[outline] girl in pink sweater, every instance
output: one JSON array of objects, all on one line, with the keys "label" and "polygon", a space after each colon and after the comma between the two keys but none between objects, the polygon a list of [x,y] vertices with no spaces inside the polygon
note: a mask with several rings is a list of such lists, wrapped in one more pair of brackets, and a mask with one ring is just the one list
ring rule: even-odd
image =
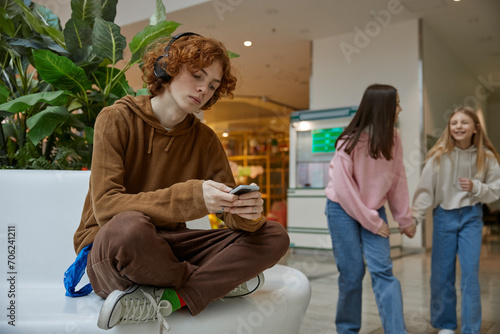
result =
[{"label": "girl in pink sweater", "polygon": [[329,173],[330,179],[326,189],[327,205],[326,211],[336,264],[339,271],[339,293],[336,318],[337,333],[358,333],[361,326],[362,282],[365,272],[365,261],[372,278],[372,284],[385,333],[407,333],[404,321],[401,288],[398,279],[393,276],[389,238],[390,232],[387,222],[384,204],[388,203],[394,218],[399,224],[400,231],[412,239],[416,230],[416,226],[411,215],[406,175],[404,170],[402,144],[399,136],[394,127],[399,113],[402,109],[399,104],[399,96],[394,86],[375,84],[366,89],[358,109],[353,119],[340,136],[336,144],[336,151],[330,165]]}]

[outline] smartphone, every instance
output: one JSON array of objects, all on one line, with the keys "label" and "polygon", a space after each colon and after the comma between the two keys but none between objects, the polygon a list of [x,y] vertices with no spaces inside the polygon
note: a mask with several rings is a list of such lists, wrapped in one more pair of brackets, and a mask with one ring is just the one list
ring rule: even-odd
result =
[{"label": "smartphone", "polygon": [[230,191],[231,194],[240,195],[248,192],[260,190],[259,186],[253,185],[240,185]]}]

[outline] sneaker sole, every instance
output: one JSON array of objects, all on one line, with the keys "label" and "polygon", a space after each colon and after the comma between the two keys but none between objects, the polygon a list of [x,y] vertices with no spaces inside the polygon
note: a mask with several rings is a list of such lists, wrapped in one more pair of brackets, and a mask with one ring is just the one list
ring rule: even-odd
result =
[{"label": "sneaker sole", "polygon": [[264,284],[265,280],[264,275],[263,273],[260,274],[255,277],[258,279],[258,283],[254,289],[249,291],[248,293],[236,296],[227,296],[223,298],[234,298],[246,296],[251,294],[255,292],[261,288]]},{"label": "sneaker sole", "polygon": [[98,327],[104,330],[108,330],[115,326],[116,324],[111,325],[110,323],[112,315],[115,310],[116,306],[121,298],[127,294],[131,293],[135,291],[139,288],[139,285],[135,285],[130,288],[124,291],[116,290],[109,294],[101,308],[98,319],[97,323]]}]

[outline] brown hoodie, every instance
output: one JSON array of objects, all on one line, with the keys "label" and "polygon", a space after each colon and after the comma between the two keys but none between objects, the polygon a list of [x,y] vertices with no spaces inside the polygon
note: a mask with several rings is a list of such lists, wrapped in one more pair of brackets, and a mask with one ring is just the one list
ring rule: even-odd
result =
[{"label": "brown hoodie", "polygon": [[[80,224],[74,236],[74,246],[77,253],[88,244],[92,243],[99,229],[118,213],[125,211],[139,211],[150,217],[155,225],[173,229],[190,220],[201,218],[209,213],[204,202],[202,184],[206,180],[213,180],[234,187],[235,183],[225,152],[215,133],[195,116],[190,114],[172,130],[168,131],[161,125],[153,112],[149,96],[126,96],[111,106],[105,108],[100,112],[95,124],[94,147],[89,189],[85,201]],[[256,222],[228,213],[223,213],[218,215],[229,228],[237,230],[255,231],[265,223],[265,217]]]}]

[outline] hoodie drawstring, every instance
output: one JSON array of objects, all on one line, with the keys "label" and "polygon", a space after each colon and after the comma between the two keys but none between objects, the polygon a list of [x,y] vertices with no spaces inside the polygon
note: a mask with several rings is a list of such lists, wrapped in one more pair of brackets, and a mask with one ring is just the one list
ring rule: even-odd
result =
[{"label": "hoodie drawstring", "polygon": [[148,151],[148,152],[146,153],[151,154],[153,144],[154,132],[155,132],[153,127],[151,127],[150,136],[149,140]]},{"label": "hoodie drawstring", "polygon": [[[461,191],[462,189],[460,185],[457,186],[458,179],[459,159],[460,155],[459,151],[455,148],[455,157],[456,155],[454,166],[454,179],[453,184],[455,188]],[[472,181],[472,152],[473,151],[469,150],[467,151],[468,155],[468,161],[467,161],[469,172],[468,178]],[[469,193],[469,197],[471,197],[471,193]]]},{"label": "hoodie drawstring", "polygon": [[[458,172],[459,158],[459,154],[457,150],[456,149],[454,150],[456,154],[455,154],[456,156],[454,164],[454,175],[453,182],[455,189],[457,185],[457,183],[456,185],[458,178]],[[458,189],[461,190],[460,186],[458,186]]]},{"label": "hoodie drawstring", "polygon": [[[470,150],[468,151],[469,155],[469,164],[468,162],[469,168],[469,178],[472,182],[472,154]],[[472,191],[470,192],[468,194],[469,198],[472,199]],[[472,190],[474,189],[474,183],[472,186]]]},{"label": "hoodie drawstring", "polygon": [[[149,140],[148,149],[147,153],[150,154],[151,154],[153,145],[155,129],[152,127],[151,128]],[[174,136],[171,136],[166,148],[165,147],[165,152],[168,152],[175,138]]]},{"label": "hoodie drawstring", "polygon": [[165,152],[168,152],[175,138],[175,137],[172,136],[166,148],[165,147]]},{"label": "hoodie drawstring", "polygon": [[472,154],[470,150],[468,151],[469,155],[469,179],[473,180],[472,179]]}]

